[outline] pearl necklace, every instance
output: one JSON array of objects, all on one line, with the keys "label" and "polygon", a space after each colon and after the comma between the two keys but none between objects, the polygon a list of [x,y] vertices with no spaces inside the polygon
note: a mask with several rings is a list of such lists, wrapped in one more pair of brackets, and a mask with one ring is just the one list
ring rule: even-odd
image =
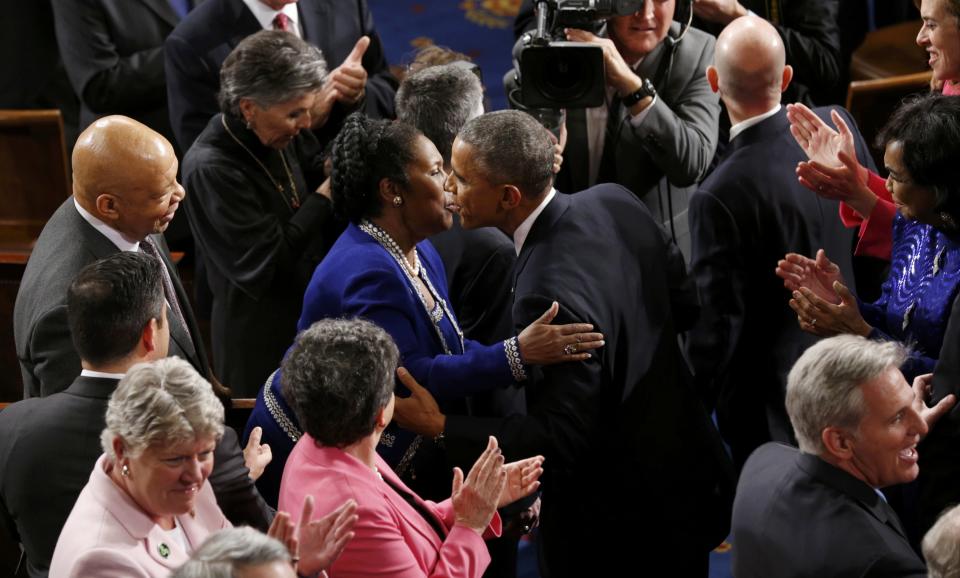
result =
[{"label": "pearl necklace", "polygon": [[[421,303],[436,332],[444,352],[449,355],[453,353],[447,343],[440,326],[440,322],[445,314],[448,318],[459,339],[461,351],[464,351],[464,336],[446,302],[437,292],[425,270],[421,265],[416,247],[414,247],[414,265],[408,262],[398,244],[388,233],[367,219],[363,219],[359,224],[359,228],[370,236],[382,246],[398,264]],[[434,299],[435,307],[431,310],[416,281],[419,277]]]}]

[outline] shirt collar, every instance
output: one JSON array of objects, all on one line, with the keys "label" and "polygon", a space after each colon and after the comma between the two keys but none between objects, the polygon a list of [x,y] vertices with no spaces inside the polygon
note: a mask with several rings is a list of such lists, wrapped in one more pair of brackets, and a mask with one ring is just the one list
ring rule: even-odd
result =
[{"label": "shirt collar", "polygon": [[740,134],[747,129],[773,116],[779,112],[781,108],[781,104],[777,104],[774,108],[760,115],[752,117],[736,124],[731,127],[729,133],[729,141],[731,142]]},{"label": "shirt collar", "polygon": [[123,238],[119,231],[111,227],[83,208],[74,196],[74,204],[81,217],[91,225],[96,230],[106,237],[121,251],[131,252],[135,252],[139,250],[139,242],[130,242]]},{"label": "shirt collar", "polygon": [[556,192],[556,188],[551,188],[551,190],[545,197],[535,210],[530,213],[527,217],[517,228],[514,232],[513,238],[517,255],[519,255],[523,245],[534,223],[538,217],[555,196]]},{"label": "shirt collar", "polygon": [[[282,9],[278,11],[271,8],[265,4],[260,0],[243,0],[245,5],[248,7],[263,29],[268,30],[273,30],[273,20],[279,12],[283,13],[290,19],[295,30],[299,31],[299,17],[296,2],[284,5]],[[301,34],[297,33],[298,37]]]},{"label": "shirt collar", "polygon": [[81,376],[86,377],[97,378],[114,379],[119,380],[123,378],[125,374],[123,373],[115,373],[103,372],[85,369],[82,369]]}]

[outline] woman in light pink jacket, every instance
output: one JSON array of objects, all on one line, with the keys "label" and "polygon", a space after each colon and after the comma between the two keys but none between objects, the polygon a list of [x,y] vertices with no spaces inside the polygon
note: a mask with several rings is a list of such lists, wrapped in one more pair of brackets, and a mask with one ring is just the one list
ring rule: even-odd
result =
[{"label": "woman in light pink jacket", "polygon": [[[207,478],[213,467],[213,449],[223,433],[224,409],[207,382],[186,361],[173,357],[132,367],[118,385],[109,402],[101,442],[104,449],[61,532],[51,561],[50,578],[165,577],[188,559],[211,533],[231,525],[218,506]],[[344,504],[329,517],[304,526],[311,531],[298,533],[303,557],[299,571],[310,575],[326,567],[352,535],[349,530],[355,520],[353,504]],[[271,528],[271,533],[292,546],[293,526],[286,514],[280,513]],[[304,505],[306,517],[311,516],[312,504],[308,499]]]}]

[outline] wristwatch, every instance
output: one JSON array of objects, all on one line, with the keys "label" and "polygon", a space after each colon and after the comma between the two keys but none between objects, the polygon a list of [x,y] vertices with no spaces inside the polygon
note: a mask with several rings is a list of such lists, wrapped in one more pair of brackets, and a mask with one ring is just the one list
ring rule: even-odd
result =
[{"label": "wristwatch", "polygon": [[625,108],[629,108],[635,104],[648,97],[656,97],[656,90],[653,84],[648,78],[644,78],[641,87],[634,92],[622,98],[622,103]]}]

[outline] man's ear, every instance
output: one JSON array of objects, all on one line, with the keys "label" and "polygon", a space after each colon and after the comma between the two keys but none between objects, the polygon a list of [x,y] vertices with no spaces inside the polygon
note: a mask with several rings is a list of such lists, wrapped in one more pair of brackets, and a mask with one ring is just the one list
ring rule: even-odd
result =
[{"label": "man's ear", "polygon": [[501,209],[510,210],[518,206],[522,199],[522,194],[516,186],[507,184],[501,186],[501,192],[502,196],[500,202]]},{"label": "man's ear", "polygon": [[785,92],[792,79],[793,75],[793,68],[789,65],[785,65],[783,70],[782,77],[781,92]]},{"label": "man's ear", "polygon": [[709,65],[706,70],[706,77],[711,90],[715,93],[719,93],[718,74],[716,67],[712,65]]},{"label": "man's ear", "polygon": [[853,454],[853,438],[849,431],[841,428],[831,426],[823,429],[821,433],[821,440],[825,448],[827,453],[833,456],[839,460],[848,460],[852,458]]},{"label": "man's ear", "polygon": [[160,337],[160,322],[155,318],[151,318],[142,330],[139,346],[143,348],[145,354],[149,354],[157,350],[159,345],[158,341]]},{"label": "man's ear", "polygon": [[95,216],[106,222],[114,222],[119,219],[120,213],[119,200],[115,195],[108,193],[102,193],[95,198],[95,208],[98,214]]}]

